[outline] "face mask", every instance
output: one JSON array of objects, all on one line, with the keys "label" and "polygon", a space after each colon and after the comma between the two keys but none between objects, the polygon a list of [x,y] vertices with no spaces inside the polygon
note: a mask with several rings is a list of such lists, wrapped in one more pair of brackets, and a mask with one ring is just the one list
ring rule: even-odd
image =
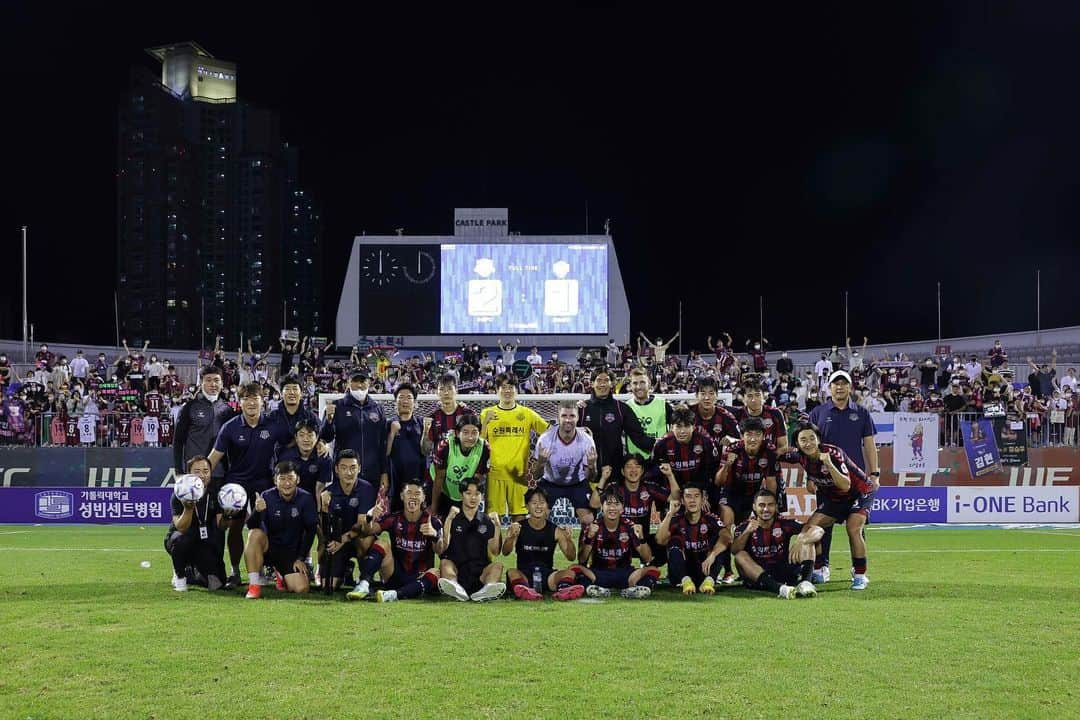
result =
[{"label": "face mask", "polygon": [[363,403],[366,399],[368,392],[365,388],[362,390],[350,390],[350,395],[358,402]]},{"label": "face mask", "polygon": [[212,395],[204,392],[205,397],[212,403],[216,402],[220,396],[220,393],[216,393]]}]

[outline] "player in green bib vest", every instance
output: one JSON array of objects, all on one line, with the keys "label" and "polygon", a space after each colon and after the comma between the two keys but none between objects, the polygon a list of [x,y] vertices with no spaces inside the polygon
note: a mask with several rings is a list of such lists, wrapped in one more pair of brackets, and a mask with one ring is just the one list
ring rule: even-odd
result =
[{"label": "player in green bib vest", "polygon": [[[666,434],[671,421],[672,409],[671,404],[662,398],[651,395],[651,384],[647,372],[641,368],[634,368],[630,374],[630,389],[633,395],[627,404],[638,419],[644,432],[654,440]],[[627,439],[628,452],[646,457],[651,456],[651,449],[638,448],[634,443]]]},{"label": "player in green bib vest", "polygon": [[485,482],[489,471],[489,450],[484,440],[479,437],[481,422],[476,414],[468,413],[458,417],[454,432],[441,442],[435,451],[429,473],[433,481],[432,504],[439,516],[444,518],[451,507],[461,507],[461,485],[465,479],[476,477]]}]

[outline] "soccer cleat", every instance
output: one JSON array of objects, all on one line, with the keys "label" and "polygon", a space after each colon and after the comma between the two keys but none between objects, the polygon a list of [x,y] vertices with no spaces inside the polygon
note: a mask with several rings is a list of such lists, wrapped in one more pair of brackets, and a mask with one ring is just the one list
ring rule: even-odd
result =
[{"label": "soccer cleat", "polygon": [[223,583],[218,576],[212,574],[207,577],[207,589],[212,592],[220,589],[223,587]]},{"label": "soccer cleat", "polygon": [[380,590],[376,592],[376,602],[381,603],[386,603],[398,601],[398,595],[396,591],[392,590]]},{"label": "soccer cleat", "polygon": [[471,595],[470,599],[475,602],[485,602],[495,600],[499,598],[505,593],[506,587],[505,583],[502,582],[486,583],[481,589]]},{"label": "soccer cleat", "polygon": [[553,594],[553,598],[558,601],[567,601],[579,599],[585,594],[585,587],[579,584],[575,584],[559,589]]},{"label": "soccer cleat", "polygon": [[715,592],[715,581],[711,576],[707,576],[703,581],[699,587],[699,592],[706,595],[713,595]]},{"label": "soccer cleat", "polygon": [[272,583],[271,578],[275,577],[277,573],[276,569],[270,566],[264,566],[261,576],[263,586],[267,586]]},{"label": "soccer cleat", "polygon": [[696,593],[696,589],[692,579],[688,576],[684,576],[681,581],[680,586],[681,590],[684,595],[692,595]]},{"label": "soccer cleat", "polygon": [[812,583],[806,580],[802,580],[796,587],[796,597],[814,597],[817,593],[816,589]]},{"label": "soccer cleat", "polygon": [[610,597],[611,591],[608,589],[594,584],[587,587],[586,594],[591,598],[605,598]]},{"label": "soccer cleat", "polygon": [[623,589],[620,593],[621,597],[628,599],[644,599],[650,597],[651,593],[651,589],[648,586],[636,585]]},{"label": "soccer cleat", "polygon": [[249,584],[245,597],[247,599],[257,599],[261,598],[261,585],[257,584]]},{"label": "soccer cleat", "polygon": [[237,587],[241,584],[241,580],[240,576],[238,572],[235,572],[226,578],[226,581],[224,586],[228,591]]},{"label": "soccer cleat", "polygon": [[361,580],[356,585],[353,590],[346,594],[346,599],[350,601],[356,601],[365,599],[369,593],[369,584],[367,580]]},{"label": "soccer cleat", "polygon": [[864,574],[860,575],[854,575],[850,588],[852,590],[863,590],[867,589],[870,583],[868,577]]},{"label": "soccer cleat", "polygon": [[796,588],[785,584],[780,586],[778,596],[781,599],[789,600],[796,598]]},{"label": "soccer cleat", "polygon": [[283,577],[280,573],[275,570],[274,574],[275,582],[275,589],[278,591],[285,591],[286,587]]},{"label": "soccer cleat", "polygon": [[733,585],[736,583],[736,579],[733,573],[726,571],[720,581],[721,584],[726,585]]},{"label": "soccer cleat", "polygon": [[831,575],[830,567],[826,565],[819,569],[815,569],[812,573],[811,578],[811,582],[815,584],[821,584],[829,582]]},{"label": "soccer cleat", "polygon": [[438,582],[438,588],[443,594],[462,602],[469,601],[469,596],[463,587],[455,581],[447,578],[440,578]]},{"label": "soccer cleat", "polygon": [[186,578],[174,577],[172,584],[175,591],[180,592],[186,592],[188,589],[188,583]]},{"label": "soccer cleat", "polygon": [[543,599],[543,596],[538,592],[529,586],[524,584],[518,584],[513,586],[513,593],[518,599],[528,601],[539,601]]}]

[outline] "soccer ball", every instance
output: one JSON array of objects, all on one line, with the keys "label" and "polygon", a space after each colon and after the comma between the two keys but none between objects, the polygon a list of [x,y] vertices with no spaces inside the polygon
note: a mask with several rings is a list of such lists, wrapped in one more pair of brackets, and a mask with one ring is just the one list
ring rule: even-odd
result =
[{"label": "soccer ball", "polygon": [[174,490],[175,497],[182,502],[198,502],[204,496],[205,488],[202,480],[198,476],[192,475],[181,475],[176,480]]},{"label": "soccer ball", "polygon": [[230,483],[223,486],[218,495],[219,504],[224,514],[229,515],[240,513],[246,510],[248,503],[248,499],[246,491],[241,485],[234,483]]}]

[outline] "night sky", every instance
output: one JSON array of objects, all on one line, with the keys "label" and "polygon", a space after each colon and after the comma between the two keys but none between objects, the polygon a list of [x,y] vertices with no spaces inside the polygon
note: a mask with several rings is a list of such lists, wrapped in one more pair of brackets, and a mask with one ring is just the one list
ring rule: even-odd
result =
[{"label": "night sky", "polygon": [[0,32],[4,62],[3,162],[0,337],[21,336],[19,225],[32,227],[30,314],[39,340],[111,343],[114,338],[116,109],[133,65],[157,66],[142,48],[193,39],[218,57],[237,62],[240,97],[281,112],[284,136],[301,149],[302,177],[324,208],[326,246],[325,313],[333,319],[353,235],[368,234],[451,234],[453,207],[510,207],[510,228],[524,234],[598,232],[609,217],[630,297],[634,333],[673,335],[681,298],[687,350],[725,329],[740,339],[758,334],[758,295],[765,295],[765,333],[775,348],[819,346],[843,341],[843,291],[850,292],[850,335],[879,342],[936,337],[936,281],[943,281],[943,336],[1035,329],[1036,268],[1042,268],[1042,328],[1079,324],[1074,276],[1080,249],[1080,6],[1070,3],[899,3],[889,16],[860,4],[771,5],[759,14],[700,14],[654,5],[638,10],[602,5],[514,8],[504,4],[457,14],[444,8],[379,15],[258,4],[236,10],[219,5],[64,8],[52,4],[8,3]]}]

